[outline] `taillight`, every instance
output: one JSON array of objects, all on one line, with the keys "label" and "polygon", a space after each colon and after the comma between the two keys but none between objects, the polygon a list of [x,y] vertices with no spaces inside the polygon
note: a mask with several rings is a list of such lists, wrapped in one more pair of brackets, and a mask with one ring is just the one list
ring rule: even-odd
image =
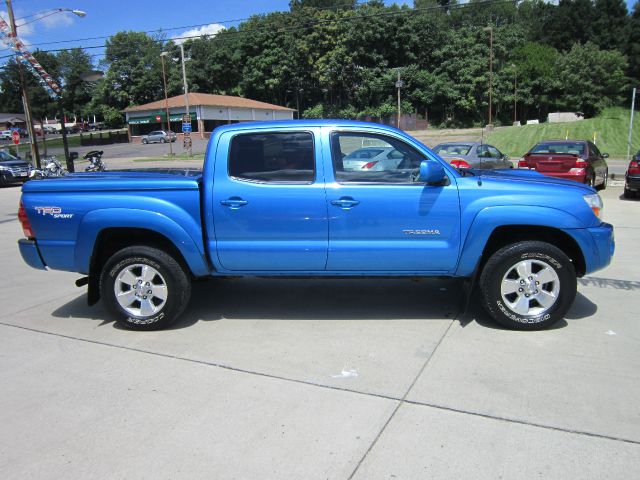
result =
[{"label": "taillight", "polygon": [[522,159],[518,161],[518,168],[529,168],[528,162],[524,159]]},{"label": "taillight", "polygon": [[588,166],[588,162],[584,160],[581,159],[577,159],[573,167],[574,168],[587,168]]},{"label": "taillight", "polygon": [[469,163],[464,160],[460,159],[455,159],[450,162],[450,164],[456,168],[461,169],[467,169],[471,168]]},{"label": "taillight", "polygon": [[628,173],[631,174],[640,174],[640,163],[637,161],[633,161],[629,164]]},{"label": "taillight", "polygon": [[22,202],[20,202],[18,214],[18,218],[22,226],[23,232],[26,238],[36,238],[34,233]]},{"label": "taillight", "polygon": [[371,161],[373,162],[369,162],[362,166],[361,169],[370,169],[378,163],[378,161]]}]

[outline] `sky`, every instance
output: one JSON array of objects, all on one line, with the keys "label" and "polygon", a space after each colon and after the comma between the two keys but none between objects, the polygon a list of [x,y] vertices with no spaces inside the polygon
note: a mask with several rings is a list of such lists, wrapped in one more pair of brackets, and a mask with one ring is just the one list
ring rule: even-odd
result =
[{"label": "sky", "polygon": [[[201,33],[215,33],[222,25],[226,26],[237,25],[239,19],[246,18],[254,14],[288,10],[288,0],[78,0],[12,0],[19,37],[33,50],[37,48],[46,49],[99,46],[104,44],[104,39],[91,39],[89,38],[107,36],[123,30],[145,31],[165,28],[168,37],[186,36]],[[86,17],[80,18],[67,12],[39,18],[57,8],[77,9],[86,12]],[[87,50],[93,54],[95,63],[101,60],[102,47]],[[0,43],[0,63],[4,63],[3,56],[11,53]],[[413,3],[412,0],[385,0],[385,4],[400,3]],[[0,7],[0,15],[8,22],[7,10]],[[73,42],[55,43],[74,39],[84,39]],[[627,0],[630,9],[636,0]],[[4,0],[0,4],[4,8]]]}]

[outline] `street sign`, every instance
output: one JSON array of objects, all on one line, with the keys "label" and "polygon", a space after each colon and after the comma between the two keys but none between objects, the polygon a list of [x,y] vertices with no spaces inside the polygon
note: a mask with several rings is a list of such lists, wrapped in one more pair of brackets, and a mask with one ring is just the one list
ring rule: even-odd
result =
[{"label": "street sign", "polygon": [[19,132],[14,130],[12,133],[12,140],[14,145],[18,145],[20,142],[20,136]]},{"label": "street sign", "polygon": [[160,115],[156,115],[155,120],[156,118],[156,122],[161,122],[161,117]]},{"label": "street sign", "polygon": [[191,122],[191,115],[189,114],[183,114],[183,123],[187,123],[190,124]]},{"label": "street sign", "polygon": [[404,87],[404,82],[402,80],[398,80],[395,85],[396,87],[396,88],[400,89]]},{"label": "street sign", "polygon": [[183,123],[182,126],[182,132],[185,133],[191,133],[192,131],[192,127],[191,123]]}]

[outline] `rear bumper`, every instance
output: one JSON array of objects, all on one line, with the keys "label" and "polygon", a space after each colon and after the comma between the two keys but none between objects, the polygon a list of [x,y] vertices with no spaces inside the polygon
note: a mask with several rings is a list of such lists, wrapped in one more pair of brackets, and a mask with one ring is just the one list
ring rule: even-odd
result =
[{"label": "rear bumper", "polygon": [[583,172],[579,174],[572,174],[568,172],[544,172],[538,171],[543,175],[556,178],[575,181],[581,183],[587,183],[587,174]]},{"label": "rear bumper", "polygon": [[638,175],[627,175],[625,178],[625,187],[626,189],[635,191],[640,190],[640,176]]},{"label": "rear bumper", "polygon": [[30,266],[37,269],[45,270],[46,267],[38,250],[35,240],[24,239],[20,239],[18,242],[20,253],[24,261]]}]

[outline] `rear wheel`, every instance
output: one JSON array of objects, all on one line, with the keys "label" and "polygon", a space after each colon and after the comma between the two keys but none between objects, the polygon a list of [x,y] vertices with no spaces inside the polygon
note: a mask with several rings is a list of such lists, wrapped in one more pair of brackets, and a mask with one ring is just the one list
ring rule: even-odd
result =
[{"label": "rear wheel", "polygon": [[537,241],[528,241],[506,246],[493,254],[484,267],[480,279],[485,309],[499,323],[509,328],[521,330],[538,330],[552,325],[562,319],[574,301],[577,285],[575,269],[569,258],[558,248],[550,244]]},{"label": "rear wheel", "polygon": [[147,139],[143,139],[142,142],[144,144],[148,144],[148,140]]},{"label": "rear wheel", "polygon": [[166,142],[165,138],[161,138],[160,141],[160,143],[164,143],[162,144],[166,143]]},{"label": "rear wheel", "polygon": [[191,289],[191,280],[185,268],[171,256],[161,250],[146,246],[134,246],[125,248],[117,252],[108,260],[103,269],[100,281],[101,295],[110,311],[118,317],[118,322],[126,327],[137,330],[157,330],[170,325],[183,312],[189,301]]}]

